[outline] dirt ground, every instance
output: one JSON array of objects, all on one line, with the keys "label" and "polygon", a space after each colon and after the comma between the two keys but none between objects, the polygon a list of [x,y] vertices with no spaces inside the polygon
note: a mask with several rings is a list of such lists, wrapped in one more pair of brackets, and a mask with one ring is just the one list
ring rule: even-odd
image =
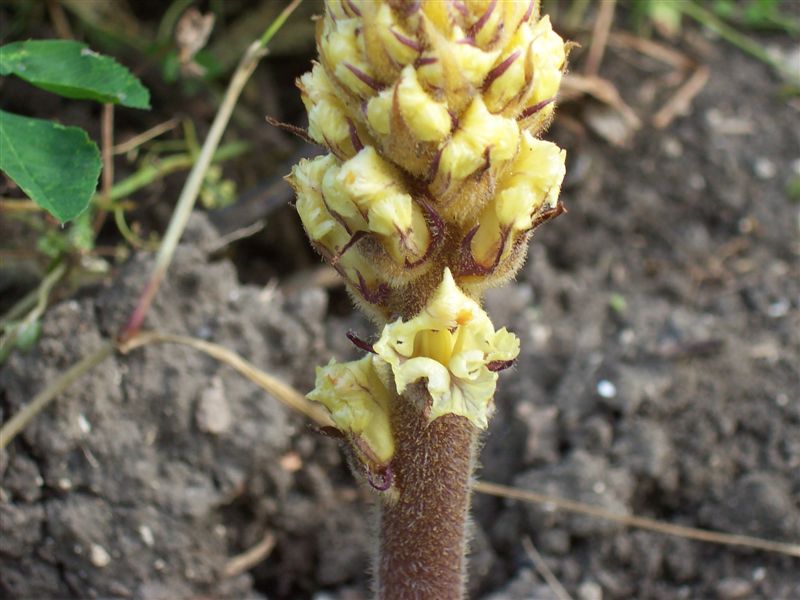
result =
[{"label": "dirt ground", "polygon": [[[520,335],[523,350],[515,368],[501,377],[496,410],[481,453],[480,478],[674,523],[797,543],[800,531],[800,216],[786,189],[800,171],[800,110],[777,96],[779,84],[768,68],[719,41],[710,42],[697,35],[692,49],[710,68],[710,79],[690,109],[662,132],[647,124],[621,149],[592,134],[559,124],[549,134],[568,149],[570,160],[563,198],[570,212],[538,230],[519,280],[485,299],[494,319]],[[182,345],[152,345],[109,360],[70,388],[0,455],[0,590],[5,598],[248,598],[354,600],[369,597],[371,494],[356,487],[337,446],[232,370]],[[469,583],[471,597],[490,600],[555,599],[522,544],[528,537],[575,599],[800,599],[800,561],[786,556],[697,542],[632,529],[599,519],[476,494]],[[213,340],[304,391],[313,385],[314,365],[358,355],[343,335],[352,328],[367,338],[371,330],[363,318],[351,312],[341,289],[313,287],[284,264],[280,254],[242,259],[253,246],[241,245],[231,260],[208,252],[220,235],[207,217],[194,216],[145,327]],[[128,313],[147,275],[151,257],[137,254],[106,281],[48,310],[41,340],[30,353],[15,353],[0,371],[0,415],[5,419],[48,382],[115,332]],[[665,98],[658,65],[631,52],[611,51],[602,68],[639,115],[651,115]],[[263,234],[266,247],[300,243],[302,233],[288,206],[276,213]],[[228,559],[261,542],[271,535],[275,547],[261,563],[242,574],[225,573]],[[279,284],[265,287],[251,283],[254,264],[271,263]],[[604,108],[584,103],[570,115],[580,123],[601,120]]]}]

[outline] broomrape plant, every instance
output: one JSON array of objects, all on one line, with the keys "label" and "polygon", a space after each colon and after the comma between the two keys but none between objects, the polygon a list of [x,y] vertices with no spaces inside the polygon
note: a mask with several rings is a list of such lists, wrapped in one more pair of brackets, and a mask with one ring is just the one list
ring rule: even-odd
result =
[{"label": "broomrape plant", "polygon": [[564,211],[558,197],[565,170],[565,151],[538,137],[550,122],[568,48],[539,11],[538,0],[325,0],[325,15],[317,22],[318,63],[297,82],[309,115],[308,135],[329,153],[297,164],[288,178],[297,195],[297,210],[313,246],[342,276],[353,299],[382,331],[374,344],[352,337],[367,353],[361,360],[318,367],[316,387],[308,396],[326,407],[352,458],[351,464],[380,494],[379,548],[375,566],[377,596],[383,599],[455,599],[463,596],[469,486],[477,437],[487,427],[499,371],[511,365],[519,352],[519,339],[504,328],[496,329],[479,304],[483,291],[511,280],[525,259],[528,240],[536,226]]}]

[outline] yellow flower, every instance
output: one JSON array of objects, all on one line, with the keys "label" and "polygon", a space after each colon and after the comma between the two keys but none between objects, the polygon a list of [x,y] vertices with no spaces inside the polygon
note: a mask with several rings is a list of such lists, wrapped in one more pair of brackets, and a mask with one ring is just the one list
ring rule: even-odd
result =
[{"label": "yellow flower", "polygon": [[369,355],[357,361],[338,363],[332,359],[326,367],[317,367],[315,389],[306,396],[311,400],[323,404],[328,410],[336,426],[350,441],[354,449],[361,454],[360,459],[365,464],[374,466],[388,464],[394,453],[394,442],[389,421],[390,399],[389,393],[378,375],[374,363],[375,357]]},{"label": "yellow flower", "polygon": [[366,302],[375,304],[384,301],[388,293],[383,276],[379,273],[374,262],[369,260],[360,252],[358,238],[354,239],[354,233],[332,214],[322,195],[323,181],[327,174],[338,172],[339,167],[338,160],[332,155],[325,155],[309,160],[304,159],[294,167],[288,179],[295,191],[297,198],[296,207],[306,232],[315,247],[347,281],[350,290]]},{"label": "yellow flower", "polygon": [[475,262],[485,269],[498,268],[501,261],[511,253],[518,235],[530,230],[538,213],[555,207],[564,175],[566,153],[553,143],[537,139],[528,132],[524,132],[519,153],[498,184],[494,199],[487,205],[478,219],[478,226],[470,242],[470,251]]},{"label": "yellow flower", "polygon": [[418,315],[407,321],[400,319],[384,327],[381,337],[373,346],[377,355],[391,366],[398,393],[402,394],[410,383],[423,379],[432,400],[429,416],[430,421],[448,413],[463,416],[480,428],[486,428],[491,401],[493,397],[497,379],[496,369],[515,359],[519,352],[519,339],[505,329],[495,330],[488,316],[475,301],[467,297],[457,286],[449,269],[445,269],[443,279],[426,306]]}]

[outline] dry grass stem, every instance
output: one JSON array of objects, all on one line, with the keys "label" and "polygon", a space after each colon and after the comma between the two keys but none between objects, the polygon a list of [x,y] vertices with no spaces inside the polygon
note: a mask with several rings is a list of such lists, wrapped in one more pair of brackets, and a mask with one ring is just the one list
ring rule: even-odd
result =
[{"label": "dry grass stem", "polygon": [[117,155],[126,154],[136,149],[145,143],[167,132],[172,130],[180,124],[180,120],[177,116],[170,119],[155,126],[112,147],[112,154]]},{"label": "dry grass stem", "polygon": [[675,117],[688,109],[692,101],[695,97],[705,86],[710,76],[710,71],[708,67],[700,64],[686,81],[665,104],[652,118],[652,122],[655,127],[659,129],[665,128],[673,121]]},{"label": "dry grass stem", "polygon": [[227,578],[235,577],[249,570],[269,556],[274,547],[276,542],[275,537],[271,532],[267,532],[261,541],[252,547],[240,554],[233,557],[227,561],[223,570],[223,575]]},{"label": "dry grass stem", "polygon": [[530,537],[527,536],[522,539],[522,544],[525,551],[539,573],[559,600],[574,600],[556,577],[534,545]]},{"label": "dry grass stem", "polygon": [[125,353],[142,346],[152,343],[173,343],[185,345],[201,351],[229,366],[260,387],[288,407],[304,415],[320,426],[334,426],[323,407],[313,404],[293,388],[261,370],[234,352],[220,345],[191,337],[155,332],[143,332],[137,336],[121,346],[120,350]]},{"label": "dry grass stem", "polygon": [[800,557],[800,544],[777,542],[749,536],[722,533],[666,523],[652,519],[615,513],[590,504],[564,499],[493,483],[480,481],[474,483],[473,489],[478,492],[500,497],[538,504],[548,504],[562,510],[591,516],[620,523],[624,525],[674,536],[723,545],[746,547],[793,556]]},{"label": "dry grass stem", "polygon": [[599,3],[597,16],[595,22],[592,35],[592,40],[584,70],[585,75],[590,77],[597,74],[607,45],[610,30],[613,20],[615,10],[616,0],[606,0]]}]

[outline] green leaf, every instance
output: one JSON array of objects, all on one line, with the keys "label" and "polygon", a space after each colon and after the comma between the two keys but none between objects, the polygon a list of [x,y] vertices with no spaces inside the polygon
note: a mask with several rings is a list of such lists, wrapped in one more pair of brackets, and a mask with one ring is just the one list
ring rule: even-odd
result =
[{"label": "green leaf", "polygon": [[0,46],[0,75],[13,74],[38,87],[68,98],[94,100],[99,102],[118,104],[134,108],[149,109],[149,92],[129,70],[111,58],[91,51],[86,44],[70,40],[29,40]]},{"label": "green leaf", "polygon": [[68,127],[48,121],[26,117],[0,111],[0,167],[29,197],[63,223],[74,218],[86,209],[96,188],[101,166],[100,153],[95,143],[90,140],[86,132],[76,127]]}]

